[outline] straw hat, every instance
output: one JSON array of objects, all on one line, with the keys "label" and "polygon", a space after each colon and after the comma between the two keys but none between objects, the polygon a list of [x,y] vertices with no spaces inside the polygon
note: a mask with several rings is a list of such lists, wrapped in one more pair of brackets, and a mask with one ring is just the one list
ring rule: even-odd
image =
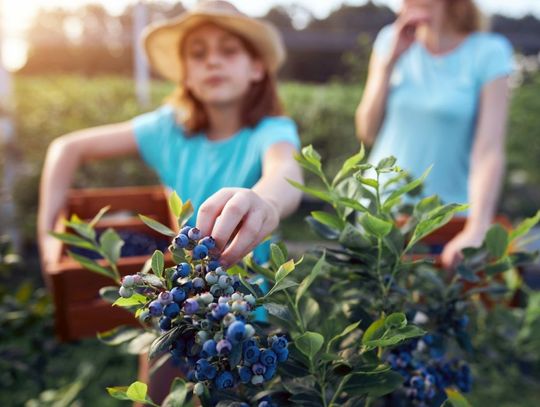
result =
[{"label": "straw hat", "polygon": [[143,46],[150,64],[162,76],[176,83],[182,79],[182,69],[179,56],[179,45],[189,31],[195,27],[205,23],[212,23],[239,35],[250,42],[259,53],[270,72],[275,73],[284,62],[286,54],[281,36],[277,30],[272,24],[249,17],[238,10],[234,5],[222,0],[201,1],[192,9],[183,13],[176,18],[157,23],[151,24],[143,31],[142,36]]}]

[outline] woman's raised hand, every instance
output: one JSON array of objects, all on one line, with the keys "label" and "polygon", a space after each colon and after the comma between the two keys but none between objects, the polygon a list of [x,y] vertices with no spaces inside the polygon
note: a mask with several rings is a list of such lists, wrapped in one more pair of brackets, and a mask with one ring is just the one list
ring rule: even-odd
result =
[{"label": "woman's raised hand", "polygon": [[412,8],[405,8],[400,14],[395,22],[395,34],[390,53],[388,59],[387,64],[393,66],[399,58],[412,44],[415,40],[416,36],[416,30],[419,25],[426,23],[430,20],[430,16],[428,12],[424,10]]}]

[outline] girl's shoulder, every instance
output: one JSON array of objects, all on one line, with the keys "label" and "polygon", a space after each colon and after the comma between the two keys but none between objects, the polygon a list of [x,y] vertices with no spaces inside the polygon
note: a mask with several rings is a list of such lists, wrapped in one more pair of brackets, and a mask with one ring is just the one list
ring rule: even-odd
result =
[{"label": "girl's shoulder", "polygon": [[513,48],[509,40],[504,36],[498,33],[492,32],[479,32],[481,31],[470,34],[471,38],[471,43],[473,46],[473,52],[477,53],[479,52],[483,54],[498,53],[513,54]]}]

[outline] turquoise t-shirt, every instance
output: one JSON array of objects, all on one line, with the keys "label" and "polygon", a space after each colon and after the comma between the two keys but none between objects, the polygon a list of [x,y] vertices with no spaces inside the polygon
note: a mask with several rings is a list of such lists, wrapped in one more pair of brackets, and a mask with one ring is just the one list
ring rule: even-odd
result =
[{"label": "turquoise t-shirt", "polygon": [[[133,118],[133,127],[138,148],[143,159],[157,174],[164,185],[176,191],[183,201],[190,199],[194,208],[194,215],[189,219],[188,224],[194,226],[198,209],[205,200],[220,189],[226,187],[252,188],[262,176],[262,166],[264,157],[269,147],[278,142],[287,142],[299,149],[300,143],[295,123],[288,117],[266,117],[253,128],[244,128],[229,138],[218,141],[210,141],[204,133],[187,137],[181,125],[177,124],[174,108],[170,105],[165,105],[153,111]],[[258,247],[254,254],[256,259],[264,263],[268,257],[268,243]]]},{"label": "turquoise t-shirt", "polygon": [[[457,48],[446,54],[438,56],[430,54],[421,43],[416,42],[400,57],[391,75],[390,86],[383,123],[369,157],[370,163],[377,164],[380,159],[392,155],[397,158],[397,165],[411,173],[416,179],[433,163],[433,167],[425,183],[423,196],[437,194],[444,203],[468,203],[468,182],[470,166],[470,158],[475,132],[481,89],[492,80],[510,74],[513,67],[512,46],[502,35],[484,32],[476,32],[469,35]],[[389,25],[382,29],[375,41],[374,52],[382,58],[389,54],[395,26]]]}]

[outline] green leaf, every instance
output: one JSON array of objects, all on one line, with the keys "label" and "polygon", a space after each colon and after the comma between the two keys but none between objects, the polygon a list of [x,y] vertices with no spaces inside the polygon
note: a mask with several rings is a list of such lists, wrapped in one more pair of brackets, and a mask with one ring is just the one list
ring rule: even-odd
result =
[{"label": "green leaf", "polygon": [[285,305],[274,303],[269,302],[262,305],[267,310],[269,314],[287,323],[291,321],[292,316],[288,309]]},{"label": "green leaf", "polygon": [[143,305],[147,302],[147,298],[143,295],[138,293],[134,293],[131,297],[127,298],[121,297],[116,300],[113,304],[113,306],[128,307]]},{"label": "green leaf", "polygon": [[392,223],[374,216],[369,213],[365,213],[361,218],[360,222],[367,232],[381,239],[385,236],[389,234],[392,229],[393,224]]},{"label": "green leaf", "polygon": [[[281,249],[277,244],[273,243],[271,243],[270,248],[271,254],[270,259],[275,269],[279,269],[278,268],[285,263],[286,259],[284,254]],[[294,268],[294,263],[293,266]]]},{"label": "green leaf", "polygon": [[126,392],[127,397],[129,397],[131,401],[136,401],[141,402],[143,403],[147,401],[147,385],[144,383],[137,381],[136,381],[129,386]]},{"label": "green leaf", "polygon": [[421,185],[432,169],[433,165],[431,165],[419,178],[399,188],[391,193],[385,201],[383,205],[383,210],[388,210],[392,208],[396,202],[396,199],[409,192]]},{"label": "green leaf", "polygon": [[243,260],[246,266],[250,269],[263,276],[267,279],[273,282],[275,281],[275,277],[274,273],[270,270],[266,268],[259,265],[254,261],[252,252],[251,254],[250,252],[247,256],[245,256]]},{"label": "green leaf", "polygon": [[100,237],[100,247],[102,251],[107,259],[112,265],[117,263],[121,253],[121,249],[124,244],[124,242],[116,232],[112,228],[108,228]]},{"label": "green leaf", "polygon": [[184,225],[194,213],[194,209],[192,204],[190,200],[189,200],[183,204],[182,208],[178,217],[178,224],[181,229]]},{"label": "green leaf", "polygon": [[344,206],[355,210],[361,212],[369,212],[369,210],[364,206],[357,201],[353,199],[344,197],[340,197],[338,200],[338,203]]},{"label": "green leaf", "polygon": [[74,253],[68,250],[68,255],[84,267],[92,271],[110,278],[116,281],[116,277],[114,272],[107,268],[101,266],[92,260]]},{"label": "green leaf", "polygon": [[308,289],[313,282],[319,275],[324,268],[325,265],[327,264],[325,258],[326,253],[323,253],[322,257],[318,260],[308,276],[303,280],[298,288],[296,295],[295,303],[298,308],[299,301]]},{"label": "green leaf", "polygon": [[162,252],[158,250],[155,250],[152,256],[151,261],[151,266],[152,270],[156,276],[160,278],[163,276],[164,264],[164,256]]},{"label": "green leaf", "polygon": [[506,252],[508,247],[509,239],[508,233],[500,224],[495,224],[488,230],[485,241],[486,243],[486,247],[489,252],[491,256],[497,259],[503,256]]},{"label": "green leaf", "polygon": [[133,328],[125,326],[120,326],[108,331],[98,333],[97,336],[99,340],[107,345],[112,346],[116,346],[129,341],[139,336],[143,331],[140,329]]},{"label": "green leaf", "polygon": [[110,205],[109,205],[100,209],[100,210],[89,223],[89,226],[93,228],[99,221],[103,216],[110,208]]},{"label": "green leaf", "polygon": [[108,286],[100,288],[99,293],[101,298],[105,301],[111,304],[112,304],[120,297],[119,292],[119,287],[117,286]]},{"label": "green leaf", "polygon": [[108,387],[106,388],[110,396],[111,396],[116,399],[123,400],[130,400],[130,399],[126,394],[128,387],[126,386],[118,386],[114,387]]},{"label": "green leaf", "polygon": [[407,319],[404,313],[393,313],[388,316],[384,320],[386,329],[391,329],[402,328],[406,326],[407,326]]},{"label": "green leaf", "polygon": [[340,181],[351,173],[351,171],[355,170],[358,163],[364,158],[365,154],[364,144],[362,142],[360,151],[358,153],[347,159],[338,173],[335,177],[332,183],[333,186],[337,185]]},{"label": "green leaf", "polygon": [[376,189],[379,187],[379,184],[376,179],[368,178],[366,178],[359,174],[358,173],[355,177],[359,182],[365,185],[372,187]]},{"label": "green leaf", "polygon": [[325,225],[338,230],[341,231],[345,225],[345,222],[337,216],[323,211],[314,211],[310,213],[312,217],[319,222]]},{"label": "green leaf", "polygon": [[294,281],[290,279],[285,278],[276,282],[276,283],[264,297],[264,298],[268,298],[274,294],[285,289],[296,286],[299,284]]},{"label": "green leaf", "polygon": [[170,392],[166,399],[163,403],[163,406],[172,407],[184,407],[188,393],[188,387],[186,383],[182,378],[176,377],[171,385]]},{"label": "green leaf", "polygon": [[176,326],[159,337],[155,339],[152,343],[148,354],[148,358],[152,359],[168,349],[171,344],[180,336],[182,332],[181,330],[182,326]]},{"label": "green leaf", "polygon": [[409,339],[425,335],[427,332],[413,325],[409,325],[402,328],[387,330],[380,339],[375,339],[363,342],[367,348],[380,347],[385,347],[392,346]]},{"label": "green leaf", "polygon": [[53,236],[68,245],[73,246],[84,248],[90,250],[96,251],[96,249],[92,243],[76,235],[65,233],[49,232],[49,235]]},{"label": "green leaf", "polygon": [[305,193],[312,196],[329,203],[333,203],[334,197],[329,193],[325,191],[320,190],[308,187],[305,186],[295,181],[288,179],[287,180],[288,182],[295,187]]},{"label": "green leaf", "polygon": [[362,342],[364,345],[368,342],[374,339],[379,339],[377,338],[381,337],[384,332],[385,326],[384,321],[384,317],[373,322],[368,328],[365,332],[362,338]]},{"label": "green leaf", "polygon": [[343,389],[349,396],[366,395],[372,398],[377,398],[392,392],[403,384],[404,378],[399,373],[392,371],[384,371],[382,372],[366,372],[352,373],[346,383]]},{"label": "green leaf", "polygon": [[168,204],[171,211],[173,215],[177,218],[179,217],[182,209],[182,201],[176,192],[177,191],[173,191],[170,195],[168,199]]},{"label": "green leaf", "polygon": [[316,354],[322,347],[324,342],[324,338],[321,334],[314,332],[309,331],[297,337],[294,341],[296,348],[309,359],[312,359]]},{"label": "green leaf", "polygon": [[76,231],[79,235],[91,241],[94,241],[96,237],[96,233],[94,229],[88,224],[84,222],[74,213],[71,217],[70,221],[65,221],[64,224],[69,227]]},{"label": "green leaf", "polygon": [[372,244],[365,234],[363,234],[358,228],[347,222],[339,238],[339,242],[344,246],[348,248],[355,249],[370,249],[372,246]]},{"label": "green leaf", "polygon": [[143,215],[139,215],[139,218],[148,226],[152,229],[162,234],[167,236],[174,237],[176,236],[176,233],[168,227],[153,219],[149,217]]},{"label": "green leaf", "polygon": [[397,160],[395,156],[390,156],[380,160],[376,167],[377,172],[378,171],[382,171],[391,169],[395,164]]},{"label": "green leaf", "polygon": [[534,216],[526,219],[516,226],[510,233],[509,240],[511,241],[528,233],[532,227],[534,227],[540,220],[540,209]]},{"label": "green leaf", "polygon": [[352,332],[357,329],[361,322],[362,321],[358,321],[354,323],[349,325],[339,334],[333,337],[328,343],[327,348],[327,352],[330,352],[332,344],[339,339],[348,335]]},{"label": "green leaf", "polygon": [[291,259],[285,263],[281,264],[278,270],[275,275],[276,280],[276,284],[282,280],[290,274],[295,268],[295,263],[293,259]]},{"label": "green leaf", "polygon": [[451,388],[446,388],[445,391],[447,395],[449,401],[453,407],[471,407],[470,403],[467,400],[458,390]]}]

